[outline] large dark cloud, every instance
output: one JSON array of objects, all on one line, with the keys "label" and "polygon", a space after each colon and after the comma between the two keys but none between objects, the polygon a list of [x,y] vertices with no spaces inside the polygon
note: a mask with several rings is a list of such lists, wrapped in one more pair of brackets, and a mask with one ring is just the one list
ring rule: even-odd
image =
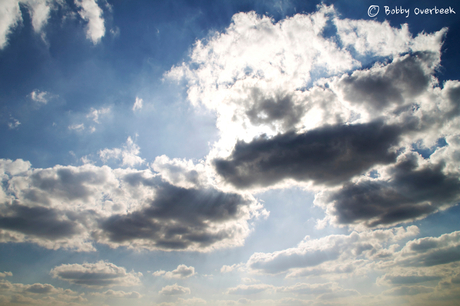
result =
[{"label": "large dark cloud", "polygon": [[[240,195],[231,193],[226,193],[212,188],[196,189],[192,188],[188,189],[179,187],[158,180],[155,189],[155,197],[149,205],[140,210],[124,215],[116,215],[100,220],[100,228],[111,242],[119,243],[140,240],[147,240],[149,245],[163,249],[186,249],[192,245],[197,245],[201,247],[206,247],[223,240],[234,238],[238,233],[234,232],[234,228],[215,230],[214,226],[242,217],[241,206],[248,206],[251,202]],[[140,183],[142,179],[133,180]],[[129,179],[135,179],[131,175]]]},{"label": "large dark cloud", "polygon": [[63,213],[57,210],[43,207],[28,207],[15,202],[11,205],[6,205],[0,212],[0,228],[3,229],[20,232],[20,233],[33,236],[52,240],[71,237],[79,232],[77,223],[66,218],[63,218]]},{"label": "large dark cloud", "polygon": [[340,184],[378,164],[388,164],[396,161],[397,153],[389,149],[397,144],[403,129],[392,125],[385,125],[381,120],[364,124],[326,126],[300,134],[292,132],[281,134],[269,139],[262,137],[255,139],[251,143],[238,142],[230,156],[226,159],[214,159],[215,170],[229,183],[239,188],[263,187],[272,185],[284,179],[290,178],[299,181],[307,181],[312,180],[316,183],[330,185]]},{"label": "large dark cloud", "polygon": [[325,199],[323,203],[333,203],[333,212],[337,219],[338,223],[343,224],[363,223],[369,227],[374,227],[379,225],[392,224],[409,220],[432,213],[443,206],[456,204],[460,199],[460,182],[457,175],[443,173],[444,163],[418,167],[417,159],[415,154],[411,154],[407,158],[390,169],[391,180],[382,180],[362,181],[358,183],[350,183],[345,185],[337,191],[332,193]]}]

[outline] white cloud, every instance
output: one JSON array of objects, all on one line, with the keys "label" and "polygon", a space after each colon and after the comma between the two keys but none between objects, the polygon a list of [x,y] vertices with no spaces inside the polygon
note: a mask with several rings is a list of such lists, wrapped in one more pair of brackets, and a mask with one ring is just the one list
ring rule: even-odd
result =
[{"label": "white cloud", "polygon": [[30,95],[32,100],[36,102],[41,102],[39,103],[47,104],[51,96],[50,93],[46,92],[47,91],[34,90]]},{"label": "white cloud", "polygon": [[12,272],[6,271],[2,272],[0,272],[0,277],[4,278],[5,277],[9,276],[13,276]]},{"label": "white cloud", "polygon": [[97,44],[105,34],[104,18],[102,17],[103,13],[102,9],[98,5],[95,0],[75,0],[76,6],[80,8],[79,13],[84,20],[88,22],[87,27],[86,34],[87,32],[87,38],[91,40],[93,44]]},{"label": "white cloud", "polygon": [[227,291],[227,294],[238,295],[249,295],[256,294],[271,290],[275,290],[275,287],[271,285],[266,284],[262,284],[246,285],[242,284],[244,285],[239,285],[236,287],[229,288]]},{"label": "white cloud", "polygon": [[[46,24],[48,20],[50,11],[53,7],[55,1],[47,0],[26,0],[21,2],[25,3],[28,6],[32,16],[32,24],[34,31],[38,33],[42,32],[42,29]],[[60,3],[57,0],[56,3]]]},{"label": "white cloud", "polygon": [[108,298],[124,298],[137,299],[142,297],[143,296],[139,293],[135,291],[131,292],[127,292],[119,290],[114,290],[110,289],[101,293],[97,292],[91,294],[95,296],[100,296]]},{"label": "white cloud", "polygon": [[390,242],[395,242],[401,239],[418,234],[418,228],[415,226],[411,226],[405,229],[400,227],[400,228],[362,232],[353,232],[349,235],[332,235],[317,239],[311,239],[307,236],[297,247],[271,253],[254,253],[247,262],[247,266],[251,269],[263,273],[276,274],[291,271],[300,268],[305,268],[319,266],[324,263],[325,264],[331,265],[349,260],[366,259],[384,250],[384,244]]},{"label": "white cloud", "polygon": [[21,123],[22,122],[18,122],[20,121],[12,117],[10,117],[10,119],[8,123],[8,128],[10,129],[14,129],[18,128],[18,127]]},{"label": "white cloud", "polygon": [[[50,17],[50,12],[61,6],[66,6],[64,2],[60,0],[4,0],[0,9],[0,49],[3,49],[7,44],[8,40],[8,36],[12,31],[22,20],[20,5],[25,5],[31,16],[33,29],[36,33],[40,33],[44,40],[45,35],[44,28]],[[80,9],[79,14],[84,20],[88,22],[86,31],[87,33],[87,38],[91,40],[96,45],[105,34],[104,20],[102,16],[103,12],[95,0],[75,0],[76,6]]]},{"label": "white cloud", "polygon": [[192,293],[191,292],[190,288],[180,286],[176,284],[168,286],[163,287],[159,292],[160,294],[170,296],[188,294]]},{"label": "white cloud", "polygon": [[19,2],[15,0],[5,0],[7,1],[2,1],[2,5],[0,7],[0,49],[3,49],[7,44],[8,36],[12,30],[18,23],[22,21],[21,10],[20,12]]},{"label": "white cloud", "polygon": [[160,270],[153,273],[154,276],[164,276],[165,278],[172,279],[185,279],[197,274],[195,271],[195,268],[191,266],[189,267],[185,265],[181,264],[175,270],[166,272],[167,271]]},{"label": "white cloud", "polygon": [[143,105],[143,99],[136,97],[136,99],[132,109],[134,111],[142,109]]},{"label": "white cloud", "polygon": [[86,287],[99,288],[118,286],[135,286],[141,284],[139,277],[143,274],[132,272],[126,272],[125,268],[116,266],[115,264],[102,261],[95,263],[71,264],[64,264],[53,268],[50,272],[53,277],[61,279],[73,284],[81,285]]},{"label": "white cloud", "polygon": [[131,137],[128,137],[126,143],[121,150],[120,148],[108,149],[108,148],[98,151],[99,156],[104,163],[111,159],[121,160],[122,166],[126,166],[133,167],[137,165],[141,165],[145,163],[145,159],[139,157],[140,149],[138,145],[134,143]]},{"label": "white cloud", "polygon": [[93,122],[100,124],[99,119],[101,116],[106,115],[110,113],[110,107],[105,108],[97,109],[91,108],[89,113],[85,116],[89,119],[95,121]]},{"label": "white cloud", "polygon": [[69,124],[68,129],[71,130],[81,131],[85,129],[85,127],[83,123],[79,124],[76,124],[70,125]]},{"label": "white cloud", "polygon": [[195,297],[187,299],[179,298],[178,297],[178,301],[179,305],[196,306],[201,305],[205,305],[207,304],[206,300],[199,298]]}]

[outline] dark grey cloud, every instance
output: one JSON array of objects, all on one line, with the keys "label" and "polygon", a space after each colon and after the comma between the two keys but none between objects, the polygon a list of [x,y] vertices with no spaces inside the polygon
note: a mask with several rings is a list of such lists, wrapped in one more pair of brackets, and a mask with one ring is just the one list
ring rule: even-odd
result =
[{"label": "dark grey cloud", "polygon": [[354,104],[364,104],[376,110],[381,110],[393,104],[404,104],[407,98],[413,98],[419,95],[428,87],[431,76],[429,72],[425,72],[424,67],[428,63],[431,67],[431,64],[438,59],[436,54],[418,52],[413,55],[394,62],[385,67],[384,71],[370,72],[359,71],[349,76],[342,78],[339,84],[342,88],[345,99]]},{"label": "dark grey cloud", "polygon": [[[157,179],[155,187],[155,197],[149,205],[142,209],[125,215],[115,215],[99,220],[99,227],[111,242],[119,243],[137,240],[147,240],[152,246],[163,249],[186,249],[192,245],[199,245],[199,247],[206,247],[223,240],[231,238],[236,234],[232,229],[225,229],[217,230],[213,229],[214,225],[241,218],[241,206],[250,206],[251,202],[240,195],[232,193],[225,193],[213,188],[196,189],[192,188],[188,189],[175,186]],[[135,181],[140,182],[143,180],[137,179]]]},{"label": "dark grey cloud", "polygon": [[[51,194],[55,197],[71,200],[80,199],[87,200],[95,192],[88,186],[95,186],[104,184],[107,180],[106,173],[103,171],[94,171],[94,169],[83,170],[79,168],[69,167],[57,167],[59,168],[41,170],[34,172],[30,177],[32,186],[37,188],[41,191]],[[36,193],[26,195],[26,197],[32,198],[36,197],[41,193],[34,192]]]},{"label": "dark grey cloud", "polygon": [[330,185],[340,184],[378,164],[388,164],[396,161],[397,153],[389,150],[391,147],[397,144],[403,129],[392,125],[386,125],[380,121],[375,121],[370,123],[351,125],[336,125],[323,127],[300,134],[290,132],[270,138],[260,137],[249,143],[238,141],[230,156],[226,159],[214,159],[214,166],[218,174],[222,176],[227,182],[238,188],[266,187],[288,178],[294,179],[298,181],[307,181],[312,180],[316,183]]},{"label": "dark grey cloud", "polygon": [[61,238],[67,238],[79,233],[78,226],[76,222],[63,218],[63,213],[54,209],[42,207],[30,207],[22,205],[15,201],[12,205],[5,205],[0,211],[0,228],[19,232],[28,235],[53,240]]},{"label": "dark grey cloud", "polygon": [[442,162],[437,164],[418,167],[417,159],[415,154],[411,154],[404,160],[400,162],[390,169],[391,180],[382,180],[362,181],[358,183],[348,183],[336,192],[332,192],[323,202],[328,203],[333,203],[333,213],[337,218],[337,222],[341,224],[351,224],[362,223],[369,227],[390,224],[407,221],[430,214],[447,205],[456,205],[460,199],[460,182],[457,175],[443,173],[444,164]]}]

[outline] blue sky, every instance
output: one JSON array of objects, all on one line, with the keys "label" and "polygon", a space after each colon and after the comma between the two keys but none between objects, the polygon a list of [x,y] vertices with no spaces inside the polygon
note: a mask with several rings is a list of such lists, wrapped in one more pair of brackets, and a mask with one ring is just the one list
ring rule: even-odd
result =
[{"label": "blue sky", "polygon": [[[353,1],[189,1],[3,0],[0,5],[0,153],[0,305],[279,305],[457,305],[460,298],[460,180],[460,142],[459,7],[455,1]],[[379,5],[378,14],[371,18],[368,13],[371,5]]]}]

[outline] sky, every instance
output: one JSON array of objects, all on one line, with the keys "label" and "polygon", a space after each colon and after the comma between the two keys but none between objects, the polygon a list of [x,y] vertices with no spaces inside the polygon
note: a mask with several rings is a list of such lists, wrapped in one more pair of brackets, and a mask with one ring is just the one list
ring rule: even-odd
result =
[{"label": "sky", "polygon": [[254,305],[458,305],[460,300],[460,149],[460,6],[457,1],[316,1],[300,0],[236,1],[0,0],[0,305]]}]

